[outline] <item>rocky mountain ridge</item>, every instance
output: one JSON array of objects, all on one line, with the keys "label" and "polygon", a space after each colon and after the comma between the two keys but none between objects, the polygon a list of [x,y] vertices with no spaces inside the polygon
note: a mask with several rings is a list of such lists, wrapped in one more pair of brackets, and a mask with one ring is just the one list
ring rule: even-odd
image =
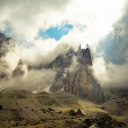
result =
[{"label": "rocky mountain ridge", "polygon": [[[35,67],[30,63],[20,58],[19,61],[12,72],[9,78],[8,73],[5,69],[9,68],[8,63],[4,59],[9,49],[16,45],[12,38],[5,37],[3,34],[0,34],[0,53],[2,53],[0,57],[0,81],[2,85],[2,80],[8,81],[10,79],[15,83],[12,84],[17,84],[16,90],[13,88],[2,89],[0,84],[0,127],[4,128],[15,127],[20,128],[24,127],[29,128],[44,128],[48,127],[55,128],[55,127],[60,128],[69,127],[78,128],[90,128],[94,127],[111,128],[116,128],[120,127],[124,128],[128,126],[127,120],[128,118],[128,89],[123,89],[116,88],[107,89],[103,91],[100,85],[96,80],[93,74],[93,71],[91,67],[93,64],[93,56],[90,49],[88,45],[86,49],[81,49],[81,46],[79,46],[77,51],[70,47],[66,54],[61,54],[58,56],[51,62],[45,65],[40,64]],[[56,76],[50,87],[50,91],[53,93],[48,93],[44,90],[43,92],[41,86],[44,86],[45,79],[40,79],[43,77],[38,77],[39,73],[50,71],[48,70],[56,72]],[[31,85],[31,91],[23,90],[18,90],[20,86],[28,87],[29,82],[34,85],[34,89],[39,88],[39,91],[35,93],[35,90],[32,94],[33,89]],[[24,81],[19,81],[26,79],[26,80],[32,76],[31,73],[35,75],[24,86]],[[34,79],[34,81],[39,80],[39,85],[35,84],[32,79]],[[110,94],[107,102],[106,100],[106,93]],[[47,74],[49,84],[50,77],[48,76],[51,74]],[[95,104],[94,102],[99,103]],[[27,73],[29,74],[27,77]]]},{"label": "rocky mountain ridge", "polygon": [[[69,49],[66,54],[61,54],[56,57],[51,63],[44,65],[40,65],[36,66],[36,68],[30,63],[26,63],[24,60],[20,59],[16,67],[12,72],[12,78],[15,77],[21,77],[25,75],[28,72],[32,70],[40,70],[40,72],[44,69],[48,70],[50,69],[57,73],[56,74],[55,79],[53,83],[51,83],[50,91],[53,92],[55,92],[62,89],[65,91],[69,92],[78,96],[84,99],[85,98],[86,98],[92,101],[100,103],[105,101],[105,97],[102,89],[99,83],[98,84],[93,74],[93,70],[91,67],[93,63],[93,56],[88,44],[86,49],[81,49],[81,45],[80,44],[77,50],[74,50],[71,46]],[[8,50],[7,44],[11,47],[16,44],[13,41],[11,45],[10,39],[11,41],[12,39],[11,38],[7,38],[2,34],[0,35],[1,43],[2,44],[0,48],[3,48],[5,49],[3,52],[6,53],[5,50],[7,49]],[[5,79],[6,75],[4,75],[0,77]],[[4,48],[4,44],[6,47]],[[44,85],[39,85],[42,86]]]},{"label": "rocky mountain ridge", "polygon": [[[52,63],[48,65],[48,68],[52,68],[57,70],[58,72],[55,82],[52,85],[50,89],[53,92],[58,90],[64,88],[65,91],[72,93],[82,98],[86,98],[95,102],[102,102],[105,100],[103,91],[102,90],[100,84],[99,85],[93,75],[93,70],[89,67],[92,66],[92,57],[90,49],[91,48],[81,49],[81,47],[80,45],[78,49],[76,52],[72,49],[70,48],[65,56],[58,56]],[[64,77],[64,73],[66,73],[66,77]],[[72,59],[76,58],[75,59],[75,60]]]}]

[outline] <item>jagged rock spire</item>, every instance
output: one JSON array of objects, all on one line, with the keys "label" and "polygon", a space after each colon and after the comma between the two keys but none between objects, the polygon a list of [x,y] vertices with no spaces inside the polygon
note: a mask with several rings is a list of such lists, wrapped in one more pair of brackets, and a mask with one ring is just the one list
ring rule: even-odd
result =
[{"label": "jagged rock spire", "polygon": [[89,45],[87,43],[87,49],[88,47],[91,57],[92,62],[94,59],[93,54],[91,50]]},{"label": "jagged rock spire", "polygon": [[[99,103],[104,101],[104,94],[102,91],[101,87],[94,78],[92,69],[90,69],[90,67],[92,64],[92,54],[88,44],[86,49],[81,49],[81,45],[78,45],[78,50],[76,51],[72,50],[74,49],[70,47],[68,51],[65,55],[58,56],[50,65],[49,68],[54,68],[55,66],[57,70],[57,74],[55,80],[51,86],[50,89],[51,92],[54,92],[63,88],[64,88],[65,91],[72,93],[82,98],[86,98],[95,102],[99,102]],[[74,68],[73,65],[73,57],[77,58],[76,59],[75,63],[78,63],[77,67]],[[70,69],[72,69],[75,71],[71,72],[70,73]],[[65,72],[67,74],[65,78],[64,75]]]}]

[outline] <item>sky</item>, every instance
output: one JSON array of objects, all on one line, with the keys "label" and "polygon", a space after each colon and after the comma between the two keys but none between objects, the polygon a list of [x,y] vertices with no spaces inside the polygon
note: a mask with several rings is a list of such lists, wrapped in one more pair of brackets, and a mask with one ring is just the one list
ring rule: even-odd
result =
[{"label": "sky", "polygon": [[[69,45],[75,48],[81,43],[82,48],[86,48],[86,44],[89,44],[95,58],[94,65],[93,63],[94,74],[99,82],[104,86],[112,85],[117,86],[127,86],[128,84],[127,76],[128,72],[128,40],[127,42],[128,26],[128,4],[127,0],[63,0],[26,0],[0,0],[0,32],[4,33],[7,36],[12,37],[16,41],[17,45],[15,50],[10,50],[12,53],[8,53],[5,59],[14,70],[20,58],[27,60],[37,65],[41,63],[48,63],[53,60],[57,55],[65,53]],[[119,75],[122,74],[122,76]]]},{"label": "sky", "polygon": [[69,31],[73,28],[73,26],[68,24],[64,24],[66,25],[63,25],[59,27],[60,26],[55,27],[51,27],[45,31],[41,29],[39,30],[37,38],[41,38],[40,37],[44,39],[53,38],[57,41],[61,39],[62,36],[67,35]]}]

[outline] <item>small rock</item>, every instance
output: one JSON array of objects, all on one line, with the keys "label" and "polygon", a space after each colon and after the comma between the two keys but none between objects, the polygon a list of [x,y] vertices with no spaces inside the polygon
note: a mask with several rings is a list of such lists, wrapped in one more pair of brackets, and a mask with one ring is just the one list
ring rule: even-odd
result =
[{"label": "small rock", "polygon": [[73,110],[70,110],[69,112],[70,116],[76,116],[77,113]]},{"label": "small rock", "polygon": [[89,127],[92,123],[92,122],[90,118],[86,119],[84,121],[85,125],[86,123]]},{"label": "small rock", "polygon": [[31,110],[32,111],[34,111],[33,107]]},{"label": "small rock", "polygon": [[104,107],[98,107],[103,110],[106,108]]},{"label": "small rock", "polygon": [[96,124],[93,124],[93,125],[88,128],[98,128],[100,127]]},{"label": "small rock", "polygon": [[55,111],[55,113],[60,114],[63,112],[61,111]]},{"label": "small rock", "polygon": [[41,109],[42,112],[43,110],[43,113],[46,113],[46,110],[45,109]]},{"label": "small rock", "polygon": [[1,104],[0,106],[0,110],[4,109],[3,108]]},{"label": "small rock", "polygon": [[107,120],[109,121],[113,119],[111,117],[108,113],[100,112],[94,112],[93,114],[92,112],[92,117],[94,117],[94,116],[98,119],[103,119],[104,121]]},{"label": "small rock", "polygon": [[54,109],[50,108],[47,109],[50,111],[56,111]]},{"label": "small rock", "polygon": [[23,107],[27,109],[27,106],[25,106]]},{"label": "small rock", "polygon": [[77,111],[77,115],[79,115],[84,116],[84,115],[79,108]]}]

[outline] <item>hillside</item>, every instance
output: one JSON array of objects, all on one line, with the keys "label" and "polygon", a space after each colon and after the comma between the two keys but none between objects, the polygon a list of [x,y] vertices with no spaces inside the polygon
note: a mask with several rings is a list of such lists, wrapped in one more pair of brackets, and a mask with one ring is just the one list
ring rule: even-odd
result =
[{"label": "hillside", "polygon": [[[121,122],[117,122],[113,116],[109,115],[107,111],[102,109],[101,105],[97,105],[87,100],[83,100],[80,98],[70,93],[62,91],[58,91],[54,93],[50,93],[42,92],[35,94],[32,93],[28,91],[22,90],[2,90],[4,91],[0,91],[0,127],[3,128],[9,128],[13,127],[22,128],[47,128],[45,127],[54,128],[65,128],[63,127],[71,128],[69,127],[78,128],[83,128],[87,127],[88,128],[95,123],[99,125],[99,127],[105,128],[109,127],[110,128],[115,128],[127,126],[123,123],[121,123],[123,120]],[[126,115],[124,115],[124,116],[126,120]],[[111,122],[111,124],[108,123]]]}]

